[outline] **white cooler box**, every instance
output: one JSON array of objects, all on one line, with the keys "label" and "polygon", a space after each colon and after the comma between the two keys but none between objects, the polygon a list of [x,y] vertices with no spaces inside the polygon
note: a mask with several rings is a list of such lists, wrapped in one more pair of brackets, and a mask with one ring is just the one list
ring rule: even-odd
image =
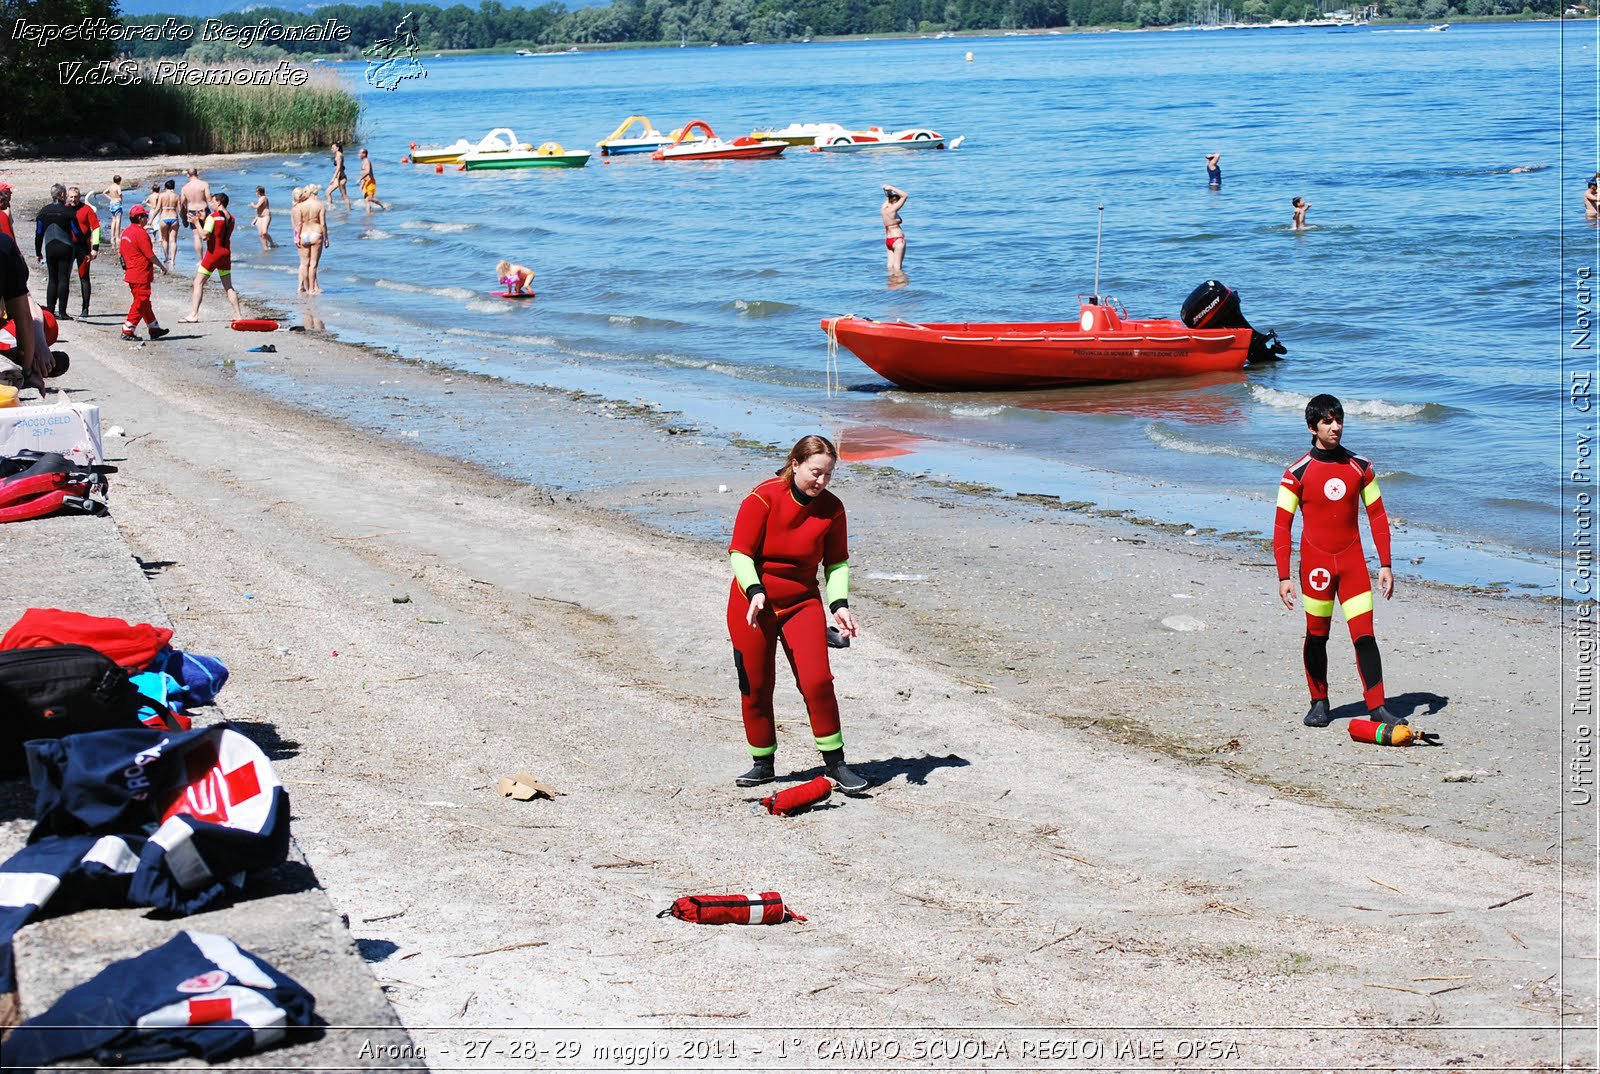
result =
[{"label": "white cooler box", "polygon": [[0,408],[0,457],[12,456],[23,450],[59,453],[76,462],[92,465],[102,464],[104,460],[98,405],[71,403]]}]

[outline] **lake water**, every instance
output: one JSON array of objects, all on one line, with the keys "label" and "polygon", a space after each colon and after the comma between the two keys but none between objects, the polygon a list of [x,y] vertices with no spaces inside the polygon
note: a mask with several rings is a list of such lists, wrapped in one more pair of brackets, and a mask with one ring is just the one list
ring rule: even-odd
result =
[{"label": "lake water", "polygon": [[[1595,34],[1574,25],[1457,25],[1446,33],[1377,28],[1086,34],[423,60],[428,75],[387,93],[363,85],[361,65],[339,66],[366,104],[363,131],[389,212],[334,211],[316,314],[341,336],[522,382],[658,400],[707,433],[785,442],[814,429],[910,453],[884,460],[901,468],[1096,503],[1199,526],[1269,532],[1277,477],[1308,442],[1300,410],[1308,396],[1326,390],[1345,401],[1348,446],[1375,460],[1391,515],[1406,522],[1396,559],[1412,575],[1553,589],[1560,540],[1561,252],[1595,244],[1581,212],[1582,181],[1593,169]],[[1070,320],[1094,283],[1097,206],[1105,205],[1101,287],[1138,316],[1172,316],[1193,286],[1212,276],[1240,291],[1246,316],[1287,343],[1288,359],[1241,375],[1037,393],[927,396],[893,389],[846,351],[839,356],[843,393],[825,391],[826,341],[817,319],[842,313],[913,320]],[[878,155],[788,154],[776,161],[667,164],[633,156],[576,170],[470,173],[401,165],[408,143],[441,144],[509,125],[524,141],[590,148],[629,114],[647,114],[663,131],[701,117],[727,138],[796,120],[927,127],[965,139],[959,150]],[[235,256],[242,290],[297,309],[287,218],[291,186],[328,180],[328,157],[311,153],[212,178],[242,209]],[[907,189],[908,287],[887,288],[878,208],[886,181]],[[490,295],[501,256],[537,269],[537,301],[511,304]],[[273,194],[281,250],[264,255],[244,222],[255,184]],[[1308,233],[1289,230],[1292,196],[1311,199]],[[1222,151],[1223,189],[1206,188],[1204,154]]]}]

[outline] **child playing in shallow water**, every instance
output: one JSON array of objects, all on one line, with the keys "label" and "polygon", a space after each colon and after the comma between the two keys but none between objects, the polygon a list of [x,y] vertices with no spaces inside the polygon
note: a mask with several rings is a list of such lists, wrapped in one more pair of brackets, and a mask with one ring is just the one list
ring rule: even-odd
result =
[{"label": "child playing in shallow water", "polygon": [[506,260],[500,260],[496,267],[497,276],[506,294],[534,294],[533,283],[535,274],[533,270],[521,265],[513,264]]}]

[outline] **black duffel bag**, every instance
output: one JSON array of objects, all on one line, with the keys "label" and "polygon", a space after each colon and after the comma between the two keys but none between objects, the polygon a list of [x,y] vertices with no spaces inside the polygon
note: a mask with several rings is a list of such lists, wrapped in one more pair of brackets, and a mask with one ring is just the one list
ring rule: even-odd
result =
[{"label": "black duffel bag", "polygon": [[68,644],[0,651],[0,778],[21,775],[27,770],[22,743],[35,738],[58,738],[81,732],[142,727],[140,711],[148,706],[159,711],[161,707],[138,692],[127,671],[99,651],[82,645]]}]

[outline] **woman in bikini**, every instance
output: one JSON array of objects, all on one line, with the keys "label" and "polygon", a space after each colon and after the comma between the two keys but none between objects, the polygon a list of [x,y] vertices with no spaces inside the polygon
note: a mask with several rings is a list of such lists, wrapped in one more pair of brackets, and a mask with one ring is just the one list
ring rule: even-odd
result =
[{"label": "woman in bikini", "polygon": [[908,195],[894,186],[885,184],[882,188],[885,194],[885,201],[879,210],[885,230],[885,243],[887,250],[887,266],[889,279],[893,282],[904,282],[907,278],[903,270],[906,241],[899,212],[908,199]]},{"label": "woman in bikini", "polygon": [[259,186],[256,188],[258,196],[253,206],[255,213],[254,224],[261,240],[263,249],[268,250],[276,248],[277,244],[270,236],[269,231],[272,215],[269,201],[264,187]]},{"label": "woman in bikini", "polygon": [[294,207],[291,214],[300,261],[298,291],[310,294],[321,294],[317,275],[321,254],[328,244],[325,205],[317,196],[322,188],[316,184],[310,184],[299,192],[303,196]]},{"label": "woman in bikini", "polygon": [[181,205],[174,180],[168,178],[156,198],[154,217],[158,223],[159,237],[169,269],[177,267],[175,260],[180,229]]}]

